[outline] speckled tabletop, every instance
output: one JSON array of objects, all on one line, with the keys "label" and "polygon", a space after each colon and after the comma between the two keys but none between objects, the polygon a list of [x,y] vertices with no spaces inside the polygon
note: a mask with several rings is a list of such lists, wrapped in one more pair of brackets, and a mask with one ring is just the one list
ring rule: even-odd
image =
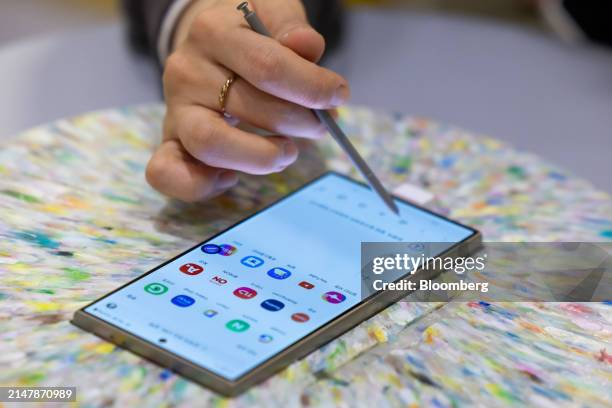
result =
[{"label": "speckled tabletop", "polygon": [[[165,199],[147,186],[142,173],[150,152],[159,136],[163,107],[154,105],[92,113],[28,131],[0,147],[0,385],[53,385],[76,386],[80,406],[132,406],[257,405],[418,406],[500,405],[605,406],[612,405],[611,303],[401,303],[391,307],[301,361],[235,399],[228,400],[67,323],[76,309],[297,187],[328,168],[355,175],[347,160],[331,141],[306,146],[298,163],[282,174],[265,177],[244,177],[233,191],[207,204],[187,205]],[[608,241],[612,239],[612,202],[606,193],[530,154],[515,151],[493,139],[423,119],[375,113],[363,108],[341,109],[341,124],[387,185],[392,187],[408,181],[430,190],[437,197],[431,208],[480,229],[488,241]]]}]

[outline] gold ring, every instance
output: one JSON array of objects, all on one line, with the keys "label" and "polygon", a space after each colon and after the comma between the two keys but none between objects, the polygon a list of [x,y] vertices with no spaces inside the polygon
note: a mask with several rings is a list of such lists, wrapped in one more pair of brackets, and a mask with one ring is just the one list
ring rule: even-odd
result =
[{"label": "gold ring", "polygon": [[235,74],[232,73],[225,82],[222,87],[218,98],[220,111],[225,114],[225,107],[227,98],[230,88],[233,83],[235,79]]}]

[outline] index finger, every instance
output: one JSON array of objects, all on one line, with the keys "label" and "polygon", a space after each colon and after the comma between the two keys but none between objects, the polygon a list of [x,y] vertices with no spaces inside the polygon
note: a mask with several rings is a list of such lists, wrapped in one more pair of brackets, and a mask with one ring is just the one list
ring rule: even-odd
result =
[{"label": "index finger", "polygon": [[225,47],[215,47],[212,51],[215,60],[263,91],[303,106],[316,109],[326,109],[340,106],[348,100],[350,93],[347,81],[342,77],[330,70],[321,67],[301,57],[293,51],[274,40],[254,32],[243,26],[225,31]]}]

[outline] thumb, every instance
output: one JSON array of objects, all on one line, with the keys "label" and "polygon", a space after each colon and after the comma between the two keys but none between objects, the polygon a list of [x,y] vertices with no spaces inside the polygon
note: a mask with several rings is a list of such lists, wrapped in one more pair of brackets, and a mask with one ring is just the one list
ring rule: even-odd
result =
[{"label": "thumb", "polygon": [[312,62],[318,62],[322,55],[325,49],[325,42],[323,37],[311,27],[307,20],[303,5],[300,0],[259,0],[253,5],[259,17],[275,39],[285,46],[292,50],[302,57]]}]

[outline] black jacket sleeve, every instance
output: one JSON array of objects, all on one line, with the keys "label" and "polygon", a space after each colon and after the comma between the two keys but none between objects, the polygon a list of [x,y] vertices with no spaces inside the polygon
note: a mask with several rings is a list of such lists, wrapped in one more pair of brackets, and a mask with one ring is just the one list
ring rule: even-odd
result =
[{"label": "black jacket sleeve", "polygon": [[137,51],[157,58],[157,40],[165,14],[173,2],[173,0],[122,0],[123,9],[127,24],[128,38],[132,47]]},{"label": "black jacket sleeve", "polygon": [[609,21],[612,15],[612,4],[608,1],[578,0],[564,0],[563,5],[567,11],[588,37],[594,41],[611,46],[612,46],[612,26]]},{"label": "black jacket sleeve", "polygon": [[[122,4],[127,23],[129,41],[135,50],[157,58],[157,42],[164,16],[174,0],[122,0]],[[340,38],[342,23],[342,15],[341,0],[303,0],[309,20],[313,27],[325,37],[328,50],[336,46]]]}]

